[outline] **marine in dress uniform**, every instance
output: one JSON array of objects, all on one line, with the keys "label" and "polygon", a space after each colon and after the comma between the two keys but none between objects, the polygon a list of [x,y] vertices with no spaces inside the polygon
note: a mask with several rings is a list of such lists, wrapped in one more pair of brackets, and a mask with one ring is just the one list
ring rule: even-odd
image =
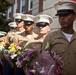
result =
[{"label": "marine in dress uniform", "polygon": [[[23,36],[21,35],[25,32],[24,25],[24,21],[22,20],[22,16],[25,14],[19,13],[14,13],[14,15],[13,16],[17,25],[17,29],[15,33],[17,34],[14,36],[14,38],[13,42],[15,42],[16,40],[15,39],[17,35]],[[18,68],[15,64],[15,75],[25,75],[25,74],[22,68]],[[22,38],[21,37],[21,39],[22,39]],[[17,43],[18,42],[16,42],[16,43]]]},{"label": "marine in dress uniform", "polygon": [[6,37],[6,41],[9,42],[13,42],[13,41],[17,27],[16,22],[10,22],[8,25],[10,29],[10,30],[7,35]]},{"label": "marine in dress uniform", "polygon": [[61,2],[58,3],[59,9],[58,7],[56,16],[58,16],[59,21],[61,28],[58,30],[54,32],[48,34],[45,38],[44,42],[43,43],[43,47],[41,48],[46,49],[47,44],[49,44],[48,49],[49,51],[53,51],[60,55],[62,58],[63,63],[60,73],[60,75],[76,75],[76,33],[73,29],[73,24],[76,19],[76,2],[70,1],[71,0],[67,1],[63,1],[60,3]]}]

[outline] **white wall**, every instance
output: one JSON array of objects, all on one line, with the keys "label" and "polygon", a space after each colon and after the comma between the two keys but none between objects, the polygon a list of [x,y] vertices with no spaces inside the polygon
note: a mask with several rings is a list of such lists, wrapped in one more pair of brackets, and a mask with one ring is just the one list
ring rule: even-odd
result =
[{"label": "white wall", "polygon": [[39,4],[39,0],[33,0],[33,6],[32,13],[33,15],[37,15],[38,13]]},{"label": "white wall", "polygon": [[58,20],[58,18],[54,15],[56,14],[56,10],[54,8],[54,4],[58,1],[56,0],[44,0],[43,7],[44,10],[43,13],[48,15],[52,16],[54,20],[52,21],[54,22],[50,25],[51,31],[53,31],[59,29],[60,27]]},{"label": "white wall", "polygon": [[[41,12],[42,14],[46,14],[52,16],[53,18],[54,19],[52,24],[50,25],[51,31],[54,31],[60,28],[59,21],[58,23],[58,18],[55,16],[56,12],[56,11],[53,6],[54,6],[54,4],[59,0],[44,0],[43,5],[43,12]],[[38,1],[40,0],[34,0],[34,4],[33,13],[34,15],[41,14],[39,13],[38,12]],[[74,27],[73,27],[75,31],[76,29],[76,20],[74,23]],[[35,30],[36,31],[37,31],[36,27]]]}]

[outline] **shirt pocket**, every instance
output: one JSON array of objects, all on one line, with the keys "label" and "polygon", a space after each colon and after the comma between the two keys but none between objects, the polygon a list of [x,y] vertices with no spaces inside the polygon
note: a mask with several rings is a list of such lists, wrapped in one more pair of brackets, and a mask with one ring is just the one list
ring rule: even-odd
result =
[{"label": "shirt pocket", "polygon": [[51,50],[55,52],[62,57],[66,56],[65,55],[65,50],[60,48],[59,49]]}]

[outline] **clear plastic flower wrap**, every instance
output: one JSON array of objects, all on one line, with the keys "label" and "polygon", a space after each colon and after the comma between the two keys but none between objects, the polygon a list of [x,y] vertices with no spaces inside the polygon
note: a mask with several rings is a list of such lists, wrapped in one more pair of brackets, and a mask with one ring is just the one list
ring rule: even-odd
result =
[{"label": "clear plastic flower wrap", "polygon": [[[55,54],[55,58],[53,52],[52,54],[45,52],[47,51],[42,51],[40,55],[35,58],[32,63],[32,64],[34,68],[35,70],[36,68],[36,70],[39,74],[40,75],[58,75],[59,73],[60,68],[59,70],[60,67],[61,57],[60,58],[57,54],[57,58]],[[58,67],[57,65],[58,62]],[[53,57],[52,58],[52,56],[53,56]]]}]

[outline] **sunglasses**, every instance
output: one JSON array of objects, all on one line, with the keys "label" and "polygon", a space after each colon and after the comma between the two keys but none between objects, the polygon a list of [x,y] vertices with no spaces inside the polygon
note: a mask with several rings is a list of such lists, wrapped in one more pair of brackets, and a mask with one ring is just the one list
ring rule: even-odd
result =
[{"label": "sunglasses", "polygon": [[40,22],[35,24],[37,25],[35,26],[40,27],[45,27],[50,24],[46,22]]},{"label": "sunglasses", "polygon": [[24,25],[26,26],[30,26],[35,23],[32,21],[24,21]]},{"label": "sunglasses", "polygon": [[14,30],[18,27],[10,27],[10,29]]},{"label": "sunglasses", "polygon": [[20,19],[15,19],[16,22],[22,22],[24,20]]}]

